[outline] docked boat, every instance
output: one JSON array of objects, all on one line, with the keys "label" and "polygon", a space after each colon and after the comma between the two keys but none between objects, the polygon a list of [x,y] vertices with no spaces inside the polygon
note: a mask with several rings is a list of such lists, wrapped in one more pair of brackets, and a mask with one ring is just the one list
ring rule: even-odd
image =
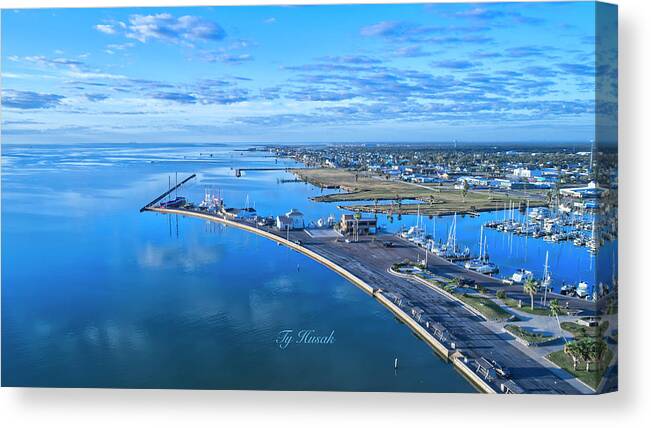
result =
[{"label": "docked boat", "polygon": [[489,261],[489,257],[486,249],[487,245],[486,238],[483,233],[483,225],[480,231],[480,246],[479,257],[466,261],[464,265],[466,269],[489,275],[494,274],[499,272],[499,268],[496,264]]},{"label": "docked boat", "polygon": [[499,268],[495,263],[491,262],[482,262],[480,265],[473,267],[468,268],[482,274],[491,275],[499,273]]},{"label": "docked boat", "polygon": [[576,286],[571,284],[563,284],[560,289],[560,293],[561,295],[574,296],[576,293]]},{"label": "docked boat", "polygon": [[581,281],[577,286],[575,292],[578,298],[587,298],[589,294],[588,289],[588,285],[585,281]]},{"label": "docked boat", "polygon": [[512,281],[515,283],[523,283],[530,279],[533,279],[533,274],[531,271],[522,269],[518,269],[511,277]]},{"label": "docked boat", "polygon": [[551,272],[549,269],[549,251],[546,252],[545,260],[543,276],[540,286],[543,292],[543,297],[542,301],[543,305],[547,305],[547,297],[548,293],[553,291],[552,286],[552,279]]},{"label": "docked boat", "polygon": [[591,239],[587,241],[585,245],[588,250],[589,253],[594,255],[595,254],[598,252],[599,247],[598,243],[595,239]]},{"label": "docked boat", "polygon": [[186,198],[181,196],[180,196],[173,199],[165,202],[161,202],[160,205],[161,208],[178,208],[184,206],[187,202]]}]

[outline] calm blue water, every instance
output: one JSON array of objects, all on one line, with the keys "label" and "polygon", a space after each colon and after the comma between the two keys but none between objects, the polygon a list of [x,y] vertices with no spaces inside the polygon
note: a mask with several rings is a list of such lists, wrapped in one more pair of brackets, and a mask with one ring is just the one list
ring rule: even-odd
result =
[{"label": "calm blue water", "polygon": [[[167,187],[169,175],[197,172],[199,177],[183,194],[199,201],[208,186],[221,189],[231,206],[244,205],[247,196],[261,213],[277,214],[296,206],[310,219],[336,212],[334,205],[311,203],[307,198],[321,191],[303,183],[279,184],[276,179],[288,176],[278,172],[255,172],[236,179],[232,167],[275,166],[275,161],[262,155],[237,152],[228,147],[149,145],[2,146],[2,384],[8,386],[109,387],[255,389],[307,389],[468,392],[474,389],[373,299],[321,265],[262,238],[197,220],[137,212],[139,208]],[[280,331],[311,329],[324,336],[334,331],[335,344],[290,344],[284,351],[275,343]],[[392,368],[395,356],[401,363],[397,372]]]}]

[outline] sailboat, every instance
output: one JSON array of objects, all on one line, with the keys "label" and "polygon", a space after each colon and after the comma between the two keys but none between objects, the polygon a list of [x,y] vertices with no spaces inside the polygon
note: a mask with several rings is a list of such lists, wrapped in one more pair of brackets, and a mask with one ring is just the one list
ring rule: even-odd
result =
[{"label": "sailboat", "polygon": [[483,225],[480,230],[480,246],[479,257],[471,260],[466,261],[464,265],[465,268],[474,271],[485,274],[494,274],[499,272],[499,268],[496,264],[489,261],[489,257],[486,250],[486,241],[487,237],[484,236],[483,231]]},{"label": "sailboat", "polygon": [[543,278],[541,284],[543,291],[543,305],[546,305],[547,301],[547,292],[552,291],[551,284],[551,274],[549,270],[548,260],[549,256],[549,251],[547,251],[546,254],[544,269]]},{"label": "sailboat", "polygon": [[417,210],[417,214],[416,225],[411,227],[405,231],[402,232],[402,237],[420,246],[425,246],[425,235],[424,231],[421,226],[420,208],[418,205]]},{"label": "sailboat", "polygon": [[593,216],[591,237],[586,243],[586,249],[587,247],[589,253],[593,255],[595,255],[598,251],[599,247],[599,243],[597,239],[596,226],[595,218]]},{"label": "sailboat", "polygon": [[439,255],[451,261],[462,261],[470,259],[470,251],[467,247],[462,251],[457,244],[456,237],[457,213],[455,213],[453,219],[452,224],[448,232],[448,239],[445,245],[441,246]]}]

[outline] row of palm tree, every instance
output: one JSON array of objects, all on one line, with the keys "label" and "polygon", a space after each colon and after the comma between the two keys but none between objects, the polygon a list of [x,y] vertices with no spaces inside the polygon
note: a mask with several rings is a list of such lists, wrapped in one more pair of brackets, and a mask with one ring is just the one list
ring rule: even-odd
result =
[{"label": "row of palm tree", "polygon": [[579,340],[565,343],[564,352],[572,358],[573,362],[573,370],[577,370],[579,360],[585,361],[585,370],[590,371],[590,363],[596,363],[598,370],[608,348],[606,343],[603,339],[587,338],[583,338]]},{"label": "row of palm tree", "polygon": [[[595,362],[598,370],[608,349],[606,342],[600,338],[583,338],[569,342],[563,334],[562,336],[565,343],[563,351],[573,359],[573,369],[577,370],[579,361],[585,361],[585,371],[590,371],[590,365]],[[530,296],[531,302],[531,309],[534,310],[534,297],[538,289],[537,283],[531,277],[523,283],[523,291]],[[562,313],[560,305],[557,299],[552,299],[549,304],[550,314],[556,318],[560,332],[562,332],[561,322],[559,317]]]}]

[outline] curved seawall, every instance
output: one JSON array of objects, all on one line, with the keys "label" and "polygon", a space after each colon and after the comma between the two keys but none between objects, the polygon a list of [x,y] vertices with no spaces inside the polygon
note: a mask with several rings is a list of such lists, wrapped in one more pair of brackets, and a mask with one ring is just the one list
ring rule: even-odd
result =
[{"label": "curved seawall", "polygon": [[373,287],[336,263],[311,250],[273,233],[252,226],[213,215],[189,210],[150,207],[144,210],[169,214],[174,214],[203,219],[230,226],[253,233],[271,240],[290,248],[307,256],[327,267],[340,275],[373,297],[384,306],[426,343],[444,360],[452,363],[463,376],[474,386],[483,393],[496,393],[495,389],[486,383],[473,371],[468,368],[453,349],[449,349],[383,294],[381,289]]}]

